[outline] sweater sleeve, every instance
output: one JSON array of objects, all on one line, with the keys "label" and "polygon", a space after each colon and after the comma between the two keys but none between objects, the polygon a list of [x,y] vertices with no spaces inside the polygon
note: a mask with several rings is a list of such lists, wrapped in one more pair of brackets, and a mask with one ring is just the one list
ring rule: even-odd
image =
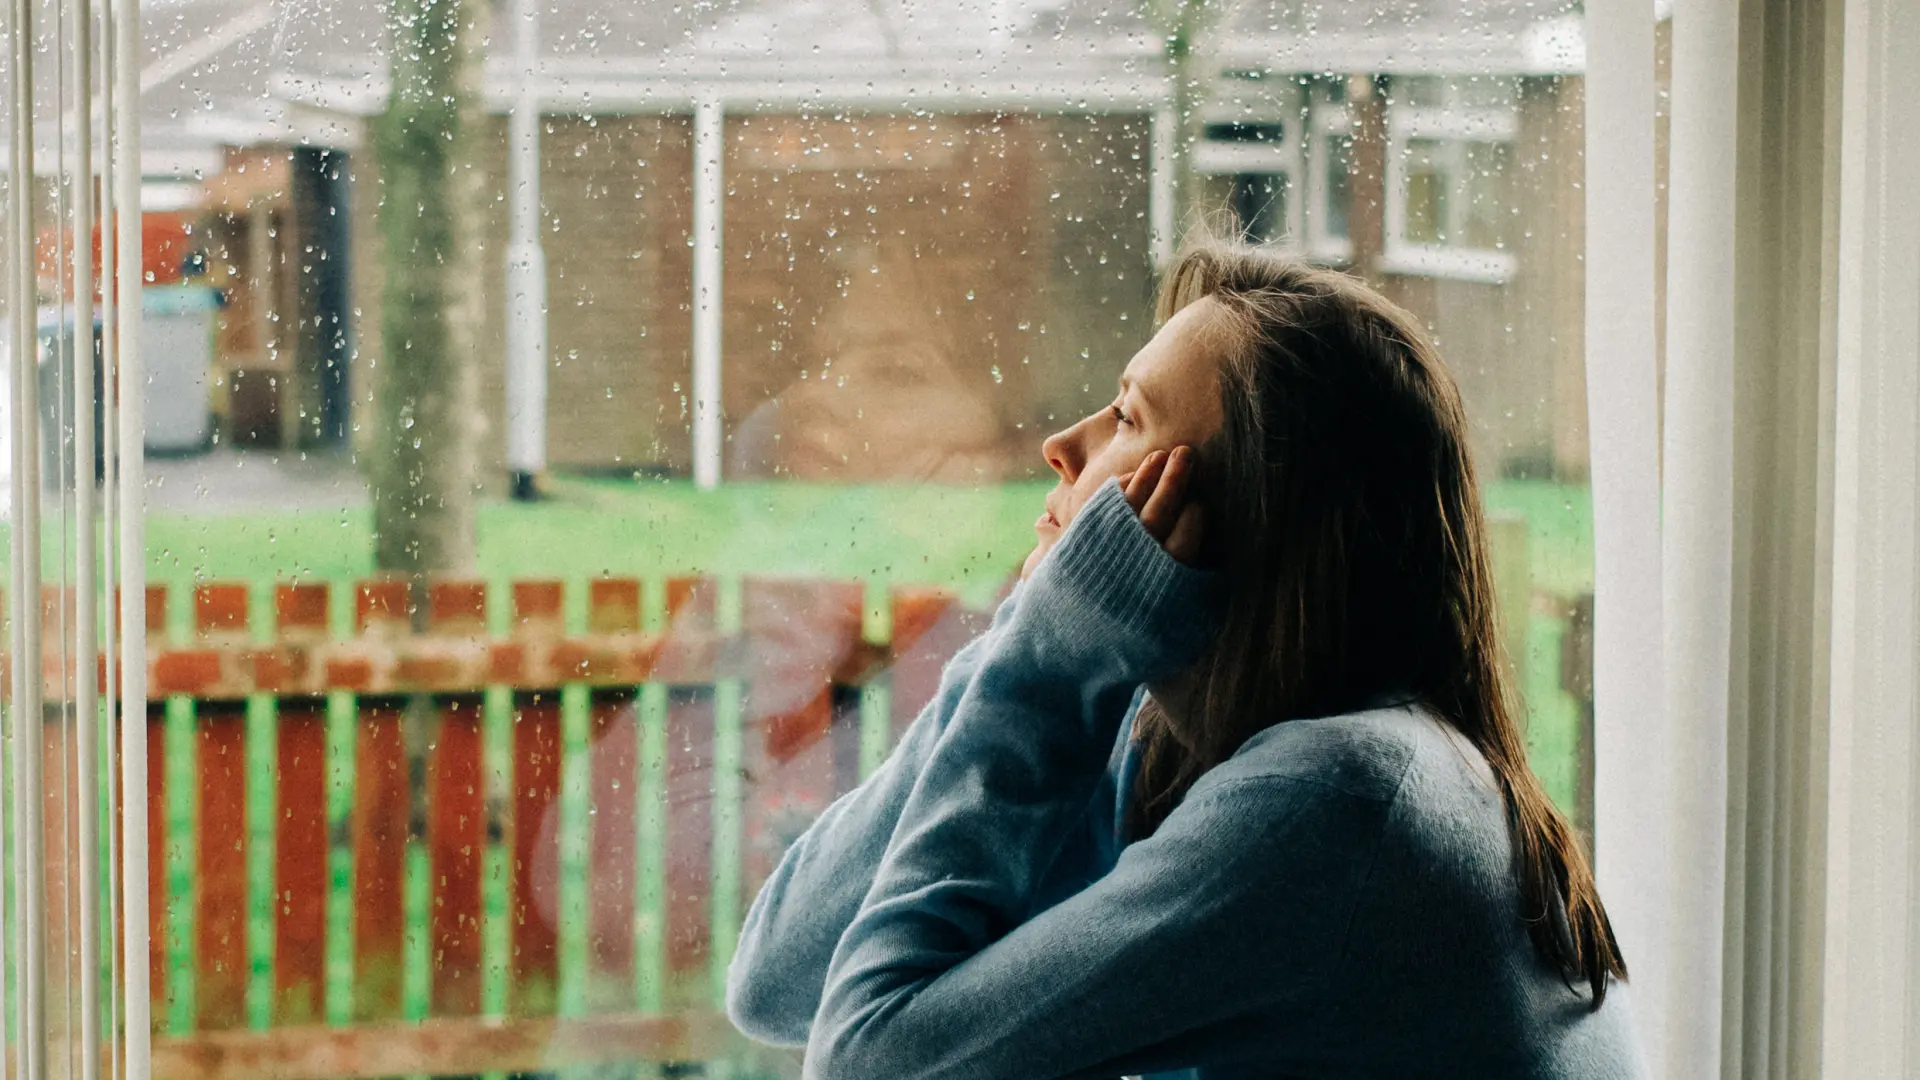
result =
[{"label": "sweater sleeve", "polygon": [[[1389,805],[1295,778],[1267,778],[1200,787],[1149,838],[1127,847],[1114,870],[1075,896],[996,936],[992,927],[1005,916],[973,912],[963,892],[985,893],[992,867],[910,887],[885,868],[837,955],[805,1055],[806,1080],[887,1077],[893,1080],[1095,1080],[1234,1063],[1236,1048],[1263,1045],[1262,1065],[1272,1067],[1274,1043],[1291,1043],[1301,1076],[1313,1074],[1316,1034],[1341,1006],[1339,963],[1354,908],[1384,827]],[[954,812],[946,819],[979,830],[983,846],[1000,835],[989,813],[971,817]],[[916,821],[916,837],[935,833]]]},{"label": "sweater sleeve", "polygon": [[831,804],[788,849],[751,904],[728,970],[725,1007],[732,1022],[746,1034],[769,1044],[796,1045],[804,1042],[818,1003],[832,951],[865,895],[907,795],[977,669],[988,643],[1005,628],[1022,590],[1018,587],[998,608],[988,629],[957,652],[944,667],[935,692],[888,757],[863,783]]},{"label": "sweater sleeve", "polygon": [[1307,1001],[1332,962],[1354,888],[1351,852],[1378,823],[1339,804],[1344,795],[1277,783],[1196,793],[1150,839],[1127,849],[1112,872],[1070,899],[1026,920],[1040,877],[1103,771],[1119,713],[1113,701],[1193,660],[1211,637],[1218,583],[1167,558],[1110,482],[1084,509],[1027,585],[1021,608],[991,644],[907,800],[870,890],[835,953],[807,1049],[806,1077],[1039,1079],[1178,1066],[1205,1033],[1285,1000]]}]

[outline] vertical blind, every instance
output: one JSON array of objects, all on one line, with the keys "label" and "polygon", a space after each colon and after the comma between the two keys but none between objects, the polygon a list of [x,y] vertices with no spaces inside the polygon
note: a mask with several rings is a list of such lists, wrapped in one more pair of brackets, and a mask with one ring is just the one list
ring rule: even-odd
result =
[{"label": "vertical blind", "polygon": [[138,91],[141,16],[135,0],[52,3],[9,0],[5,16],[6,128],[4,306],[8,392],[7,545],[10,565],[6,769],[12,797],[3,814],[12,887],[4,911],[9,968],[4,1009],[15,1076],[149,1076],[144,731],[145,701],[145,664],[123,659],[145,657],[144,560],[141,533],[141,241]]}]

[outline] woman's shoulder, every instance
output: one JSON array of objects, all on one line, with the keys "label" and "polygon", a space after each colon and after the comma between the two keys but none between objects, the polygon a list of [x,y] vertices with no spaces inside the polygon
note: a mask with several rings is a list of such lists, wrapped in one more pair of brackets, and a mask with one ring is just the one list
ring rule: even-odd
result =
[{"label": "woman's shoulder", "polygon": [[1251,737],[1233,756],[1202,777],[1189,795],[1190,799],[1216,788],[1286,792],[1292,801],[1318,793],[1343,803],[1393,804],[1397,817],[1419,819],[1436,810],[1499,806],[1498,785],[1479,751],[1446,722],[1420,704],[1405,704],[1277,724]]},{"label": "woman's shoulder", "polygon": [[1253,801],[1296,813],[1303,803],[1314,804],[1323,816],[1363,817],[1418,847],[1466,843],[1494,854],[1506,844],[1506,816],[1498,783],[1482,755],[1462,734],[1422,705],[1411,704],[1277,724],[1252,737],[1233,757],[1204,776],[1188,795],[1193,800],[1210,790],[1229,789],[1242,793],[1269,793],[1271,797]]},{"label": "woman's shoulder", "polygon": [[1252,736],[1232,757],[1208,773],[1196,788],[1262,782],[1294,782],[1330,788],[1361,799],[1393,801],[1415,759],[1437,739],[1445,739],[1444,726],[1418,705],[1399,705],[1318,718],[1293,720],[1276,724]]}]

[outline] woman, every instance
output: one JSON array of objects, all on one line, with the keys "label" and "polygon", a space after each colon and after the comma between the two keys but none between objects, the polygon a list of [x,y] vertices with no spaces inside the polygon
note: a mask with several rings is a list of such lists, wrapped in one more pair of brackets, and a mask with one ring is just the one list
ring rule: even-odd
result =
[{"label": "woman", "polygon": [[1412,318],[1353,279],[1242,248],[1209,246],[1184,254],[1165,279],[1158,333],[1129,364],[1113,405],[1047,440],[1044,453],[1060,479],[1037,526],[1041,542],[990,628],[950,663],[936,696],[880,771],[830,809],[789,852],[752,907],[729,978],[728,1010],[743,1031],[771,1042],[805,1043],[808,1078],[1041,1080],[1193,1070],[1198,1080],[1250,1077],[1627,1077],[1641,1075],[1621,987],[1627,971],[1579,844],[1527,766],[1497,632],[1486,538],[1457,390]]}]

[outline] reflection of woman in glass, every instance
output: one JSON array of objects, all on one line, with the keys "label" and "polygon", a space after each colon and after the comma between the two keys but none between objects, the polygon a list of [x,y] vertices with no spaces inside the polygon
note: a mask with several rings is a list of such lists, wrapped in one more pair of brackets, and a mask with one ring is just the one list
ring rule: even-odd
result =
[{"label": "reflection of woman in glass", "polygon": [[1130,363],[1113,406],[1048,439],[1045,455],[1060,477],[1038,526],[1041,544],[989,630],[952,661],[936,696],[883,769],[831,808],[789,852],[751,910],[729,980],[729,1011],[747,1032],[767,1040],[806,1043],[808,1077],[1093,1078],[1197,1068],[1196,1077],[1623,1077],[1641,1074],[1621,985],[1626,970],[1579,843],[1528,767],[1500,646],[1485,532],[1458,391],[1412,318],[1350,278],[1239,248],[1200,248],[1177,262],[1163,290],[1161,330]]}]

